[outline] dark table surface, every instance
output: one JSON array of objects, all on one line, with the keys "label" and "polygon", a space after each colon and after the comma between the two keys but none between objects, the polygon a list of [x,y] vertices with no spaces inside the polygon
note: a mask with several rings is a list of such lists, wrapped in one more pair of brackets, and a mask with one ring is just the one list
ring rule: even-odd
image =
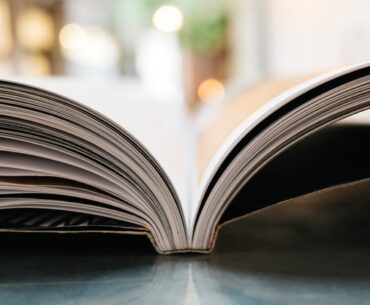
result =
[{"label": "dark table surface", "polygon": [[24,235],[12,234],[0,235],[0,304],[38,304],[174,304],[357,304],[370,304],[370,245],[368,236],[370,232],[369,215],[370,208],[363,204],[360,209],[346,211],[342,206],[338,214],[335,205],[328,208],[306,206],[302,210],[288,205],[282,208],[276,207],[224,227],[221,231],[215,251],[209,255],[180,255],[160,256],[155,253],[146,237],[99,235]]}]

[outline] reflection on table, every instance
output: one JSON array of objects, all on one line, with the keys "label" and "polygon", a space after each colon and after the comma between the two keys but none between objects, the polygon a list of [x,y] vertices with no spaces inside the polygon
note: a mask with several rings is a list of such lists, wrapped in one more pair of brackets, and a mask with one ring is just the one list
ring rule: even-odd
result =
[{"label": "reflection on table", "polygon": [[163,304],[350,304],[365,304],[370,296],[370,244],[368,240],[370,207],[364,197],[361,204],[342,196],[344,200],[319,204],[317,199],[311,198],[311,203],[303,200],[276,206],[224,227],[221,231],[215,251],[209,255],[182,255],[160,256],[155,253],[149,241],[144,237],[101,235],[25,235],[9,234],[0,236],[1,247],[0,262],[0,304],[7,304]]}]

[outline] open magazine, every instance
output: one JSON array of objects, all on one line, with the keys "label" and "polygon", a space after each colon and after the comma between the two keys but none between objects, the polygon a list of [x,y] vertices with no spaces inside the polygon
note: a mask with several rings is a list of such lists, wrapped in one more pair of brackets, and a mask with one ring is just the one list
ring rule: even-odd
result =
[{"label": "open magazine", "polygon": [[[264,95],[264,87],[258,88],[260,94],[247,94],[241,97],[243,111],[221,113],[213,127],[203,133],[196,145],[198,158],[191,158],[191,167],[198,170],[198,182],[188,184],[184,190],[179,189],[185,186],[173,179],[168,166],[164,166],[135,136],[124,129],[123,125],[87,106],[49,91],[10,81],[0,81],[0,230],[22,232],[104,232],[148,235],[159,253],[188,252],[211,252],[216,240],[217,231],[221,224],[276,203],[323,189],[346,184],[365,178],[367,173],[342,172],[340,163],[330,168],[330,175],[323,174],[311,179],[305,172],[306,162],[293,156],[287,161],[296,168],[301,168],[294,182],[283,187],[281,181],[270,181],[265,185],[261,179],[271,164],[286,152],[298,145],[310,135],[330,124],[370,108],[370,64],[366,63],[314,78],[290,89],[275,97]],[[310,146],[306,145],[302,153],[310,155]],[[153,130],[153,139],[160,143],[164,139],[158,138]],[[353,137],[349,137],[348,147]]]}]

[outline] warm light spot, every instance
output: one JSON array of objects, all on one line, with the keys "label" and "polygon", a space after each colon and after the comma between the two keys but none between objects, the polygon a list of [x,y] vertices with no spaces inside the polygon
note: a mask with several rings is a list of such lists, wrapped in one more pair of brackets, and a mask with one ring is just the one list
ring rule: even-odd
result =
[{"label": "warm light spot", "polygon": [[11,53],[12,49],[12,41],[10,23],[10,14],[9,7],[8,3],[3,0],[0,0],[0,57],[4,56],[4,57],[8,56]]},{"label": "warm light spot", "polygon": [[69,61],[78,64],[97,68],[112,67],[116,67],[120,55],[119,46],[113,35],[99,27],[93,26],[85,27],[75,24],[69,24],[63,28],[60,34],[60,42],[63,47],[60,53]]},{"label": "warm light spot", "polygon": [[199,85],[198,90],[198,95],[201,101],[206,102],[211,101],[217,99],[222,99],[224,96],[225,92],[224,87],[222,83],[216,79],[207,79],[205,80]]},{"label": "warm light spot", "polygon": [[77,24],[73,23],[69,24],[68,24],[63,27],[59,34],[59,41],[62,47],[66,49],[72,50],[81,49],[84,45],[86,41],[86,33],[84,29],[84,28]]},{"label": "warm light spot", "polygon": [[46,51],[50,50],[53,46],[54,42],[54,23],[52,18],[49,13],[45,10],[37,7],[30,7],[22,12],[18,18],[17,29],[17,34],[20,45],[24,48],[31,51]]},{"label": "warm light spot", "polygon": [[154,26],[159,30],[165,32],[175,32],[181,29],[181,28],[183,24],[183,17],[182,13],[176,6],[170,5],[164,5],[156,10],[153,16],[153,17],[152,21]]}]

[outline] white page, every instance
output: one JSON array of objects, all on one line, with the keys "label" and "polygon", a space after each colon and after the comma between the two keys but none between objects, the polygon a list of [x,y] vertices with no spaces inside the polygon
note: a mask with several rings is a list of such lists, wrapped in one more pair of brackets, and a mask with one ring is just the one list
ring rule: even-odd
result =
[{"label": "white page", "polygon": [[250,116],[245,119],[227,138],[219,148],[208,165],[201,179],[200,186],[195,196],[196,200],[195,199],[196,204],[192,205],[193,210],[191,214],[196,216],[203,196],[212,178],[224,160],[239,141],[255,127],[266,118],[278,109],[282,107],[296,97],[318,85],[331,79],[338,77],[338,76],[360,68],[369,66],[369,63],[362,63],[324,74],[309,80],[296,86],[272,99],[261,107]]},{"label": "white page", "polygon": [[7,80],[23,83],[51,91],[76,101],[92,108],[115,122],[127,130],[144,145],[159,163],[171,180],[181,201],[186,222],[188,227],[191,222],[192,200],[191,196],[193,192],[192,188],[195,175],[195,156],[196,150],[193,126],[185,107],[176,103],[172,104],[153,98],[145,92],[137,79],[129,78],[124,78],[105,80],[72,78],[67,77],[30,78],[16,77]]},{"label": "white page", "polygon": [[219,149],[208,166],[202,178],[199,189],[194,190],[196,152],[194,128],[184,109],[176,103],[172,105],[154,99],[144,92],[138,81],[133,79],[124,79],[107,81],[67,78],[51,78],[37,79],[16,78],[12,80],[37,86],[73,99],[92,108],[108,117],[126,129],[138,139],[154,156],[159,162],[173,183],[182,203],[188,229],[192,228],[192,222],[198,210],[200,201],[205,190],[217,169],[236,144],[261,121],[295,97],[305,91],[329,79],[368,64],[363,64],[350,67],[315,78],[296,87],[271,100],[251,115],[230,135]]}]

